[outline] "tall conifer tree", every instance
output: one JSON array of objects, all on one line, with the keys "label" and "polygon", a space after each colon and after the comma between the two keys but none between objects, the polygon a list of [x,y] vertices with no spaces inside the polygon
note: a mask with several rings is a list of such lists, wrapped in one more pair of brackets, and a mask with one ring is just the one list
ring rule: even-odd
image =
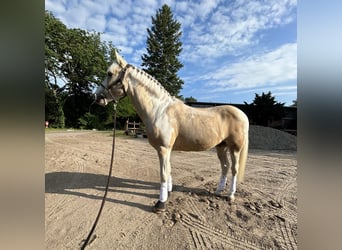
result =
[{"label": "tall conifer tree", "polygon": [[148,34],[147,43],[147,54],[142,55],[142,65],[145,71],[157,79],[171,95],[178,96],[184,82],[177,75],[178,70],[184,65],[177,59],[182,50],[182,43],[180,40],[182,33],[180,30],[181,24],[174,19],[172,11],[168,5],[164,4],[156,13],[155,17],[152,17],[152,27],[147,29]]}]

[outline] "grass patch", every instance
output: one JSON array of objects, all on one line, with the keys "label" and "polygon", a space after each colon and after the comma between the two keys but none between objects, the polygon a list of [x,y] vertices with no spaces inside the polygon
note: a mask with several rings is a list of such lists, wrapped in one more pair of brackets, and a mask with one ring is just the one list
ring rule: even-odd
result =
[{"label": "grass patch", "polygon": [[[75,132],[92,132],[107,133],[109,137],[110,135],[112,138],[113,134],[113,131],[111,130],[95,130],[77,129],[55,128],[45,128],[45,133],[59,133],[66,132],[70,133]],[[130,138],[134,138],[134,136],[130,135],[126,135],[124,130],[118,130],[117,128],[116,133],[116,137],[123,137]]]}]

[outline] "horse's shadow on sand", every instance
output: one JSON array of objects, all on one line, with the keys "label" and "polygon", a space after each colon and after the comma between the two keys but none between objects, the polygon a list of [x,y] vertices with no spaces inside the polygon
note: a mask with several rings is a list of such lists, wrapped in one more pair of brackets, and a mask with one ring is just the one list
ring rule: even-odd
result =
[{"label": "horse's shadow on sand", "polygon": [[[103,200],[103,194],[88,194],[80,189],[93,189],[104,192],[108,177],[106,175],[86,173],[70,172],[52,172],[45,174],[45,193],[49,193],[73,195],[90,199]],[[159,191],[160,183],[140,180],[136,179],[130,179],[114,177],[110,178],[108,193],[112,192],[123,193],[129,195],[135,195],[142,196],[157,200],[159,197]],[[115,199],[107,197],[106,201],[139,208],[145,211],[152,211],[152,207],[151,204],[143,204],[132,201],[124,200]],[[173,185],[173,193],[175,192],[194,193],[200,196],[206,194],[205,189],[187,187],[179,185]],[[155,195],[144,191],[147,190],[156,190]]]}]

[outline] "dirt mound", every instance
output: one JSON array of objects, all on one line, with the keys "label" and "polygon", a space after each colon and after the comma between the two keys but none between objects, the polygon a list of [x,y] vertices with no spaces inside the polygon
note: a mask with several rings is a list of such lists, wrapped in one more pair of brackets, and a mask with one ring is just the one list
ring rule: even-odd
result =
[{"label": "dirt mound", "polygon": [[275,150],[297,150],[297,137],[288,133],[275,129],[267,127],[259,126],[255,125],[251,125],[249,132],[249,148],[252,149]]}]

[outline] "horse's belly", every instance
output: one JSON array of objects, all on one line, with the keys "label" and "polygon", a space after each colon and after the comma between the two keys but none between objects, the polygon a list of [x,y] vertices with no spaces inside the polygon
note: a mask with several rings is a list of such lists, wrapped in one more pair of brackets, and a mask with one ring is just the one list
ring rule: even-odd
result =
[{"label": "horse's belly", "polygon": [[193,137],[189,138],[189,136],[183,137],[185,136],[178,136],[176,140],[173,147],[173,150],[184,151],[202,151],[210,149],[216,146],[219,142],[217,142],[211,138],[204,138],[200,136]]}]

